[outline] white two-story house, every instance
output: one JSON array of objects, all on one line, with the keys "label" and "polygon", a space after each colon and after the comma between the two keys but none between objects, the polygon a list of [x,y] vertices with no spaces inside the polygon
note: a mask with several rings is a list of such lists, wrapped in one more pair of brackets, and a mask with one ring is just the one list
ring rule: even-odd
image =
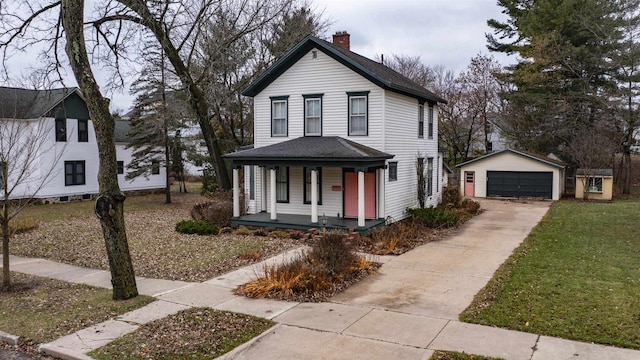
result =
[{"label": "white two-story house", "polygon": [[[233,163],[235,206],[233,224],[305,229],[313,227],[369,229],[405,217],[405,209],[418,206],[418,187],[417,162],[424,163],[426,186],[425,205],[436,205],[440,196],[442,159],[438,154],[438,104],[446,101],[384,65],[349,51],[349,33],[337,32],[330,43],[309,35],[270,67],[242,93],[254,98],[254,148],[225,155]],[[244,173],[244,187],[248,215],[240,217],[240,170]]]},{"label": "white two-story house", "polygon": [[[27,170],[29,176],[18,181],[19,175],[17,171],[25,171],[25,168],[13,163],[26,159],[7,158],[2,161],[7,173],[7,182],[12,188],[10,198],[35,198],[47,202],[62,202],[74,200],[90,199],[99,192],[98,177],[99,158],[94,128],[84,98],[78,88],[66,88],[46,90],[34,90],[4,87],[0,87],[0,128],[4,137],[0,143],[0,153],[11,154],[10,146],[18,146],[28,138],[39,142],[34,153],[29,154],[31,166]],[[139,177],[132,181],[125,180],[126,165],[131,161],[131,149],[125,149],[129,127],[129,121],[117,120],[114,133],[116,148],[118,178],[121,189],[125,191],[163,189],[165,182],[165,169],[161,166],[154,167],[151,175],[147,178]],[[16,139],[8,139],[12,128]],[[14,124],[27,124],[19,127],[11,126]],[[40,135],[34,137],[34,132]]]}]

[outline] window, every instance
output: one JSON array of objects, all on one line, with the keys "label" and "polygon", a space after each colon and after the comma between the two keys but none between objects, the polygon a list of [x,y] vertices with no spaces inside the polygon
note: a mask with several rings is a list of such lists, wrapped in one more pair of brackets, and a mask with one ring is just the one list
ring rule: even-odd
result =
[{"label": "window", "polygon": [[56,118],[55,121],[55,131],[56,141],[59,142],[66,142],[67,138],[66,119],[64,118]]},{"label": "window", "polygon": [[[311,204],[311,170],[314,168],[310,168],[304,167],[304,204]],[[320,167],[317,170],[317,178],[318,200],[318,204],[322,204],[322,193],[321,184],[322,184],[321,180],[322,176],[321,175],[322,173]]]},{"label": "window", "polygon": [[418,136],[419,138],[423,138],[424,136],[424,105],[420,103],[419,107],[418,126]]},{"label": "window", "polygon": [[397,162],[390,162],[389,165],[389,181],[397,181]]},{"label": "window", "polygon": [[152,160],[151,165],[151,174],[155,175],[160,174],[160,164],[158,160]]},{"label": "window", "polygon": [[304,102],[305,111],[304,109],[305,136],[322,136],[322,101],[321,95],[305,95]]},{"label": "window", "polygon": [[277,166],[276,169],[276,201],[280,203],[289,203],[289,168],[285,167]]},{"label": "window", "polygon": [[441,179],[440,176],[441,176],[440,172],[442,167],[440,164],[441,162],[440,157],[437,157],[436,160],[436,178],[436,192],[439,192],[440,190]]},{"label": "window", "polygon": [[117,174],[124,174],[124,161],[117,161]]},{"label": "window", "polygon": [[587,190],[589,192],[602,192],[602,186],[603,178],[601,177],[592,177],[588,179],[588,183]]},{"label": "window", "polygon": [[432,196],[433,194],[433,173],[434,169],[433,164],[434,166],[433,158],[428,158],[427,161],[427,196]]},{"label": "window", "polygon": [[270,99],[272,100],[271,108],[272,120],[271,124],[272,130],[272,136],[288,136],[288,97],[274,97]]},{"label": "window", "polygon": [[255,167],[253,166],[249,166],[249,199],[251,200],[255,200]]},{"label": "window", "polygon": [[88,120],[84,119],[78,119],[78,142],[88,142]]},{"label": "window", "polygon": [[493,146],[492,142],[487,142],[487,153],[492,152],[493,150]]},{"label": "window", "polygon": [[85,185],[85,161],[65,161],[65,186],[81,185]]},{"label": "window", "polygon": [[360,92],[358,93],[348,93],[348,123],[348,133],[350,136],[355,135],[367,135],[368,131],[368,92]]},{"label": "window", "polygon": [[434,132],[434,110],[433,106],[429,106],[428,109],[428,138],[431,139],[433,138]]}]

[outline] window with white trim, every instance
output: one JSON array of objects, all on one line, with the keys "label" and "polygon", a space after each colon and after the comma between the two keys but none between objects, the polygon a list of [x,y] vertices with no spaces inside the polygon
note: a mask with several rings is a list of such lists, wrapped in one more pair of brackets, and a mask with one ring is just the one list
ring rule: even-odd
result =
[{"label": "window with white trim", "polygon": [[88,120],[86,119],[78,119],[78,142],[88,142]]},{"label": "window with white trim", "polygon": [[364,136],[368,135],[368,92],[360,92],[358,93],[348,93],[348,134],[351,136]]},{"label": "window with white trim", "polygon": [[272,114],[271,126],[272,136],[288,136],[288,102],[287,97],[275,97],[271,99],[271,116]]},{"label": "window with white trim", "polygon": [[598,193],[603,191],[603,178],[601,177],[590,177],[592,178],[588,178],[587,188],[587,192],[594,192]]},{"label": "window with white trim", "polygon": [[304,101],[305,114],[304,121],[305,136],[322,136],[322,100],[321,96],[317,95],[308,95],[310,96],[305,96]]},{"label": "window with white trim", "polygon": [[397,170],[398,163],[396,162],[389,162],[388,166],[389,172],[389,181],[397,181],[398,175],[398,168]]}]

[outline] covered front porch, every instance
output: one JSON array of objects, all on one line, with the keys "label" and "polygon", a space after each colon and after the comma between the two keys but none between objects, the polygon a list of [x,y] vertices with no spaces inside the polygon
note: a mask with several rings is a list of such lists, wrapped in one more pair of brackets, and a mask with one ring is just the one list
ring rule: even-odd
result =
[{"label": "covered front porch", "polygon": [[[302,137],[263,147],[240,151],[224,156],[233,161],[234,218],[232,224],[301,229],[322,228],[324,219],[327,227],[347,229],[351,228],[362,232],[385,223],[385,174],[386,160],[394,156],[339,137]],[[240,168],[248,165],[251,174],[257,174],[260,185],[256,187],[251,179],[244,190],[251,194],[256,194],[249,212],[254,214],[240,217]],[[324,213],[339,214],[335,217],[325,217]]]},{"label": "covered front porch", "polygon": [[[365,234],[378,227],[385,225],[385,219],[367,219],[364,226],[360,227],[357,219],[348,219],[328,216],[320,217],[320,221],[312,223],[309,216],[293,214],[279,214],[277,220],[271,220],[269,213],[265,212],[255,214],[251,214],[232,218],[232,224],[235,226],[244,226],[265,227],[285,229],[307,230],[312,228],[332,230],[342,230],[347,231],[350,229],[356,229],[360,232]],[[324,224],[323,219],[326,219],[326,224]]]}]

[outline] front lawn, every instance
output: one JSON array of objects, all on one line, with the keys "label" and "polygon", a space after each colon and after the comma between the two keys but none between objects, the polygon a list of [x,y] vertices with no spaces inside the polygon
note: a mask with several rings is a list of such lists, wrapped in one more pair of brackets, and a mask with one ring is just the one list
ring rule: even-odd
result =
[{"label": "front lawn", "polygon": [[151,297],[141,295],[133,299],[122,301],[112,301],[112,290],[99,288],[17,273],[12,273],[12,290],[0,290],[0,330],[11,334],[30,339],[38,343],[48,342],[115,317],[143,306],[153,301]]},{"label": "front lawn", "polygon": [[574,201],[563,201],[555,203],[540,223],[514,253],[498,270],[492,279],[459,318],[464,321],[571,339],[638,349],[640,344],[640,201],[620,200],[613,203],[589,203]]},{"label": "front lawn", "polygon": [[[164,204],[164,194],[129,197],[125,203],[125,218],[129,247],[136,275],[145,277],[189,281],[205,281],[234,269],[277,254],[294,246],[296,241],[289,239],[277,239],[248,235],[222,234],[215,236],[205,236],[182,234],[175,231],[177,221],[189,219],[192,205],[208,200],[196,193],[183,194],[172,194],[172,204]],[[29,232],[15,235],[11,243],[10,252],[15,255],[44,258],[80,266],[108,270],[108,262],[101,227],[92,210],[94,201],[74,203],[34,206],[27,209],[24,214],[40,221],[38,228]],[[74,214],[69,216],[61,214]]]},{"label": "front lawn", "polygon": [[106,345],[89,353],[95,359],[214,359],[257,336],[275,324],[269,320],[236,313],[219,311],[205,308],[192,308],[142,326],[137,330]]}]

